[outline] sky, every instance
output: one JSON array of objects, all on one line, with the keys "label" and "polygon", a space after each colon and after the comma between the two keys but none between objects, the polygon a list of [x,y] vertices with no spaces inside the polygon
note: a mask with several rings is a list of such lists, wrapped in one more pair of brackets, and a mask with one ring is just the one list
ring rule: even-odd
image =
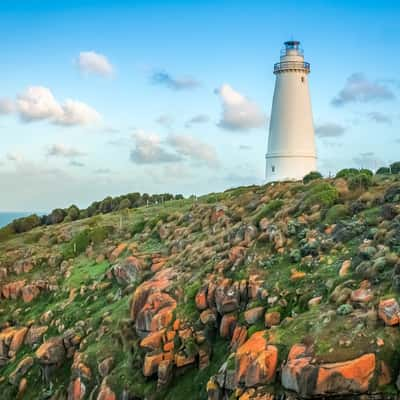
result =
[{"label": "sky", "polygon": [[269,120],[275,79],[272,70],[284,41],[294,39],[301,41],[306,60],[312,64],[309,78],[318,153],[318,169],[326,175],[345,167],[375,168],[400,159],[400,50],[400,4],[396,1],[285,1],[275,2],[250,0],[154,1],[1,0],[0,6],[0,211],[45,211],[74,204],[85,208],[94,200],[130,192],[200,194],[263,182]]}]

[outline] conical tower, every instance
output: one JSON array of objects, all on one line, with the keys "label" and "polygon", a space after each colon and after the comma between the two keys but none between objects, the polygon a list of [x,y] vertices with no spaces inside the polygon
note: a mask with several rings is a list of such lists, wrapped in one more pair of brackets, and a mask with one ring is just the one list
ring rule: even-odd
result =
[{"label": "conical tower", "polygon": [[286,41],[281,52],[280,61],[274,65],[274,73],[276,77],[269,131],[268,148],[266,156],[266,181],[298,180],[303,178],[308,172],[316,170],[316,151],[311,104],[307,77],[310,72],[310,64],[304,61],[303,51],[298,41]]}]

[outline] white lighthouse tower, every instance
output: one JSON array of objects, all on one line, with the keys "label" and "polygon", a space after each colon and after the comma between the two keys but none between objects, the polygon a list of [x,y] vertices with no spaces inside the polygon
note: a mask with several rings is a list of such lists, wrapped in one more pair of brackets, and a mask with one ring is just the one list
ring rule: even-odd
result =
[{"label": "white lighthouse tower", "polygon": [[303,178],[308,172],[316,170],[316,153],[313,122],[307,75],[310,73],[310,64],[304,61],[303,51],[298,41],[286,41],[281,52],[280,61],[274,65],[274,72],[276,80],[270,122],[269,132],[268,149],[266,156],[266,181],[298,180]]}]

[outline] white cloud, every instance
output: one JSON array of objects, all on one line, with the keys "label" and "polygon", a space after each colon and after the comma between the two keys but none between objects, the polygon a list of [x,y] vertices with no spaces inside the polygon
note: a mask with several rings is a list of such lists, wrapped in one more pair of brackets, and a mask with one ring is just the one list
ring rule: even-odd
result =
[{"label": "white cloud", "polygon": [[172,135],[168,137],[167,142],[170,146],[174,148],[177,153],[187,157],[192,160],[205,162],[208,166],[213,167],[217,167],[219,163],[217,155],[215,148],[208,144],[203,142],[192,136],[188,135]]},{"label": "white cloud", "polygon": [[175,154],[171,153],[164,149],[162,145],[160,136],[156,134],[152,133],[147,133],[140,130],[132,136],[135,142],[135,148],[131,151],[130,156],[131,161],[138,164],[152,164],[161,163],[181,161],[181,157]]},{"label": "white cloud", "polygon": [[109,77],[113,75],[114,69],[112,65],[106,56],[102,54],[91,51],[86,51],[84,52],[80,52],[77,62],[79,68],[81,72],[88,74],[92,73],[106,77]]},{"label": "white cloud", "polygon": [[165,114],[161,114],[156,120],[157,123],[165,127],[166,128],[171,128],[172,125],[174,121],[174,119],[171,115]]},{"label": "white cloud", "polygon": [[69,126],[80,125],[87,125],[98,122],[101,118],[98,112],[83,102],[67,99],[64,104],[59,104],[53,95],[50,89],[40,86],[31,86],[23,93],[18,95],[16,103],[18,112],[22,120],[26,122],[31,122],[41,120],[47,120],[53,124]]},{"label": "white cloud", "polygon": [[267,118],[258,105],[253,102],[235,90],[229,84],[223,84],[219,90],[215,91],[221,98],[223,110],[221,119],[218,125],[222,128],[233,131],[244,131],[255,128],[265,127]]},{"label": "white cloud", "polygon": [[73,147],[69,147],[63,144],[54,144],[48,148],[46,155],[55,157],[72,158],[80,157],[85,155],[85,153]]},{"label": "white cloud", "polygon": [[15,110],[15,104],[11,99],[5,98],[1,98],[0,101],[0,115],[10,114],[14,112]]}]

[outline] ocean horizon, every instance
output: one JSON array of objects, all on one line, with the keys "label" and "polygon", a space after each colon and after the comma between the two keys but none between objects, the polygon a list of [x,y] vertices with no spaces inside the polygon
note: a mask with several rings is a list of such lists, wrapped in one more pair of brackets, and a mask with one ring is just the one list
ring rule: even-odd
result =
[{"label": "ocean horizon", "polygon": [[30,215],[33,213],[31,212],[0,212],[0,228],[1,228],[7,225],[15,219]]}]

